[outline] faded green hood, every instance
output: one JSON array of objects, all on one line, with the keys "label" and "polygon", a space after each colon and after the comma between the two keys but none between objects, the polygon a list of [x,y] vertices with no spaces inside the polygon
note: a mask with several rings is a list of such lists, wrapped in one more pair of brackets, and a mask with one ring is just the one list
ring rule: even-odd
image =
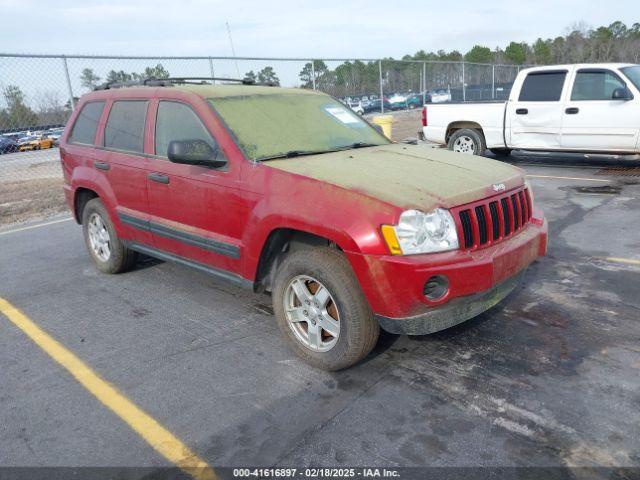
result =
[{"label": "faded green hood", "polygon": [[464,204],[496,194],[493,185],[503,183],[507,190],[524,184],[522,171],[508,164],[484,158],[418,145],[390,144],[377,147],[357,149],[317,155],[267,161],[265,165],[288,172],[305,176],[362,193],[402,208],[416,208],[427,210],[440,206],[448,208]]}]

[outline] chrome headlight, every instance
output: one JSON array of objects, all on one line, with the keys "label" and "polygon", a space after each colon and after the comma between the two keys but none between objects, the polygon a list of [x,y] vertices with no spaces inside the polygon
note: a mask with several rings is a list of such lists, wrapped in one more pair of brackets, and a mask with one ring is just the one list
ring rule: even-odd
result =
[{"label": "chrome headlight", "polygon": [[407,210],[401,214],[398,224],[394,226],[383,226],[383,235],[392,253],[405,255],[448,251],[459,248],[459,244],[454,219],[448,210],[439,208],[427,213],[416,210]]}]

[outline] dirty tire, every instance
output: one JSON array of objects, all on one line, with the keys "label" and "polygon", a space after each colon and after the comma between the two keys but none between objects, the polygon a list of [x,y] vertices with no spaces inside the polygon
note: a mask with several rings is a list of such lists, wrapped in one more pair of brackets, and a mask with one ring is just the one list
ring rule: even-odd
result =
[{"label": "dirty tire", "polygon": [[512,150],[510,149],[503,149],[498,148],[494,149],[490,149],[490,150],[494,155],[499,156],[508,156],[511,154]]},{"label": "dirty tire", "polygon": [[461,129],[454,132],[451,136],[448,142],[448,149],[455,151],[456,149],[456,143],[458,140],[463,141],[466,139],[470,139],[472,143],[471,150],[463,153],[471,153],[475,155],[483,155],[486,150],[486,146],[484,137],[480,131],[473,129]]},{"label": "dirty tire", "polygon": [[[348,261],[341,252],[328,248],[311,248],[295,251],[287,255],[280,266],[276,275],[274,289],[272,293],[273,306],[278,326],[293,351],[306,362],[320,369],[331,371],[341,370],[357,363],[369,354],[377,342],[379,335],[379,325],[374,316]],[[331,349],[325,352],[312,351],[297,338],[287,320],[284,307],[285,295],[290,282],[296,277],[302,275],[310,276],[322,283],[329,291],[335,302],[339,316],[340,330],[336,343]]]},{"label": "dirty tire", "polygon": [[[125,246],[118,237],[113,224],[104,205],[99,198],[95,198],[86,203],[82,215],[82,223],[85,242],[89,254],[97,268],[103,273],[114,274],[125,272],[133,268],[137,259],[137,252],[129,249]],[[89,221],[93,214],[97,214],[102,221],[110,237],[110,253],[109,257],[106,261],[99,258],[92,248],[89,236]]]}]

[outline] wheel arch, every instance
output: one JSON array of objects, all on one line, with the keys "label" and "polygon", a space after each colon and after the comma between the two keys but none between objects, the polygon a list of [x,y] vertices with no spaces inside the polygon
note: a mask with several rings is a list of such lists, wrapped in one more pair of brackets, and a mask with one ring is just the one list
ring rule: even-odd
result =
[{"label": "wheel arch", "polygon": [[81,224],[82,220],[82,213],[86,203],[94,198],[100,198],[114,221],[113,216],[116,205],[116,198],[111,185],[105,176],[97,175],[95,169],[87,166],[78,166],[74,168],[70,179],[66,182],[67,186],[72,192],[73,203],[68,206],[73,209],[73,213],[77,223]]},{"label": "wheel arch", "polygon": [[483,128],[479,123],[472,121],[464,120],[462,121],[457,121],[450,123],[447,127],[445,135],[445,142],[448,143],[452,135],[458,130],[464,129],[468,129],[477,130],[480,135],[486,140]]},{"label": "wheel arch", "polygon": [[290,252],[305,248],[322,247],[334,248],[339,251],[343,249],[334,241],[324,236],[298,229],[283,227],[272,229],[262,247],[257,265],[253,289],[256,292],[268,292],[272,290],[274,277],[280,263],[286,254]]},{"label": "wheel arch", "polygon": [[82,217],[84,209],[87,203],[91,200],[95,198],[100,198],[97,192],[89,188],[83,187],[77,187],[74,193],[74,199],[73,203],[74,207],[74,218],[78,224],[82,224]]}]

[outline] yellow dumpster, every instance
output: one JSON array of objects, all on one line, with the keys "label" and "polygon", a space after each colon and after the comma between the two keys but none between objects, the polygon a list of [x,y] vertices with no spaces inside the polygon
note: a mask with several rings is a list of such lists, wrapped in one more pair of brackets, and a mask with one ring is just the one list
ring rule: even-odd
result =
[{"label": "yellow dumpster", "polygon": [[393,116],[391,115],[381,115],[373,117],[372,122],[377,125],[380,125],[382,129],[384,134],[387,138],[391,139],[392,134],[392,130]]}]

